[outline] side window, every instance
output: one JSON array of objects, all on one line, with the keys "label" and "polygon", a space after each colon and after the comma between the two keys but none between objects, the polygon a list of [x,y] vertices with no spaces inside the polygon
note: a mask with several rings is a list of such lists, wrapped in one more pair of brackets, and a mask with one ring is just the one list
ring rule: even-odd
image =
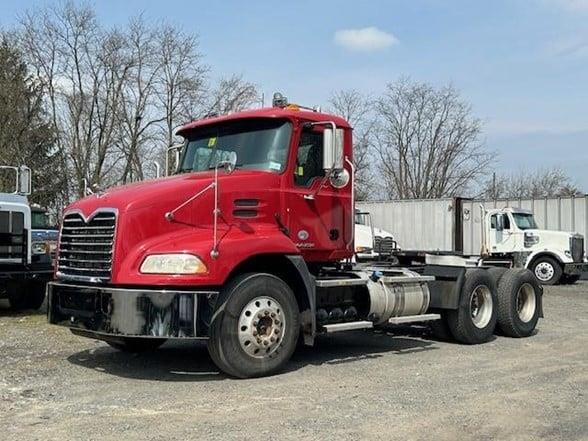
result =
[{"label": "side window", "polygon": [[492,229],[496,229],[497,219],[497,215],[495,214],[490,217],[490,228]]},{"label": "side window", "polygon": [[309,186],[312,180],[317,177],[321,177],[325,175],[322,165],[323,148],[322,150],[323,138],[322,133],[314,132],[306,132],[302,131],[298,147],[295,172],[295,184],[301,186]]},{"label": "side window", "polygon": [[509,230],[511,229],[510,224],[510,218],[506,213],[504,216],[503,214],[503,218],[504,228],[505,230]]}]

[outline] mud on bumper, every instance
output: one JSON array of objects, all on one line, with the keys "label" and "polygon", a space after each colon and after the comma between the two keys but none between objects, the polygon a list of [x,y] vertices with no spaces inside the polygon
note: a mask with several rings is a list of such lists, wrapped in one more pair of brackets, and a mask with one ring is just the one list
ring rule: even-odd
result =
[{"label": "mud on bumper", "polygon": [[50,323],[67,327],[80,334],[103,338],[110,336],[126,336],[170,338],[204,338],[208,336],[208,328],[218,291],[190,291],[156,290],[145,288],[118,288],[99,286],[78,285],[52,282],[47,285],[48,319]]}]

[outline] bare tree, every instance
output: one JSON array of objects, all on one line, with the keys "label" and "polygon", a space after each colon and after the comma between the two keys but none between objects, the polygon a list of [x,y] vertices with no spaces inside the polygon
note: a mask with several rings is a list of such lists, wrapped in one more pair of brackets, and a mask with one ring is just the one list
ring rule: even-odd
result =
[{"label": "bare tree", "polygon": [[245,81],[241,75],[233,75],[225,78],[221,78],[216,86],[209,94],[207,108],[209,113],[215,113],[222,114],[239,111],[247,108],[251,106],[255,103],[259,102],[259,95],[256,86],[252,83]]},{"label": "bare tree", "polygon": [[452,86],[436,89],[427,84],[415,82],[405,78],[387,85],[386,91],[376,102],[378,125],[375,150],[379,161],[378,168],[383,178],[387,196],[397,198],[439,198],[459,194],[485,176],[492,157],[480,142],[481,122],[472,116],[470,107]]},{"label": "bare tree", "polygon": [[157,93],[164,115],[163,135],[166,147],[173,145],[174,129],[180,124],[199,115],[205,99],[206,86],[205,82],[208,69],[201,61],[202,57],[198,50],[198,41],[195,35],[185,33],[176,27],[169,25],[165,25],[158,30],[157,53],[161,61],[161,69],[158,79]]},{"label": "bare tree", "polygon": [[329,101],[331,111],[347,120],[353,128],[353,158],[356,171],[356,178],[355,182],[357,199],[364,200],[369,197],[374,183],[374,176],[372,172],[371,154],[373,153],[373,137],[374,119],[373,104],[370,99],[354,89],[335,91]]},{"label": "bare tree", "polygon": [[510,198],[522,198],[526,197],[533,198],[560,196],[575,196],[581,194],[578,188],[570,177],[561,168],[555,167],[529,171],[522,169],[514,173],[495,175],[486,181],[483,188],[481,196],[489,199]]}]

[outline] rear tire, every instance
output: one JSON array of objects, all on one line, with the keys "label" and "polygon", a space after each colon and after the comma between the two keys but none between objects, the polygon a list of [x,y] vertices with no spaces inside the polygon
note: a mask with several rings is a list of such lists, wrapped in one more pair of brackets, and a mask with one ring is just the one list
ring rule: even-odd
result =
[{"label": "rear tire", "polygon": [[452,334],[458,342],[469,344],[477,344],[487,342],[493,335],[497,319],[497,312],[496,308],[497,302],[495,280],[487,270],[475,269],[467,271],[461,293],[458,309],[447,311],[447,321]]},{"label": "rear tire", "polygon": [[531,270],[539,282],[540,283],[546,285],[554,285],[558,284],[562,276],[563,271],[561,265],[553,258],[546,256],[544,257],[540,257],[534,261]]},{"label": "rear tire", "polygon": [[299,310],[293,292],[284,281],[270,274],[260,273],[248,273],[237,277],[224,288],[219,296],[209,331],[208,348],[210,356],[219,369],[232,376],[240,378],[260,377],[276,373],[282,369],[289,360],[297,345],[300,325]]},{"label": "rear tire", "polygon": [[111,340],[104,340],[107,344],[113,348],[123,352],[136,353],[153,351],[162,345],[167,340],[163,338],[129,337],[122,337]]},{"label": "rear tire", "polygon": [[505,273],[498,286],[498,305],[497,326],[505,336],[520,338],[530,336],[535,329],[539,317],[542,289],[536,278],[529,270],[523,269],[511,269]]},{"label": "rear tire", "polygon": [[508,268],[504,267],[491,267],[486,271],[492,276],[495,281],[495,285],[498,286],[499,283],[504,274],[507,272]]}]

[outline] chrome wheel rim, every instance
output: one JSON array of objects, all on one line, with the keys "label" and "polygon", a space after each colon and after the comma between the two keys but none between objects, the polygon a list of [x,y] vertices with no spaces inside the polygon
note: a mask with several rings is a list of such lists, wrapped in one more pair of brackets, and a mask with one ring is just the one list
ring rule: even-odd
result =
[{"label": "chrome wheel rim", "polygon": [[493,307],[493,302],[490,289],[484,285],[478,285],[472,292],[470,298],[470,312],[472,321],[475,326],[480,329],[485,328],[491,320]]},{"label": "chrome wheel rim", "polygon": [[524,283],[519,289],[517,293],[516,300],[516,304],[517,312],[518,316],[521,321],[526,323],[530,321],[533,317],[535,313],[536,307],[536,298],[535,291],[532,285],[528,283]]},{"label": "chrome wheel rim", "polygon": [[238,331],[238,336],[241,347],[249,356],[261,359],[271,357],[278,349],[281,343],[286,327],[282,305],[273,298],[268,296],[261,296],[253,299],[242,310],[239,318]]},{"label": "chrome wheel rim", "polygon": [[552,264],[548,262],[541,262],[536,265],[534,272],[536,277],[541,281],[546,282],[553,278],[555,270]]}]

